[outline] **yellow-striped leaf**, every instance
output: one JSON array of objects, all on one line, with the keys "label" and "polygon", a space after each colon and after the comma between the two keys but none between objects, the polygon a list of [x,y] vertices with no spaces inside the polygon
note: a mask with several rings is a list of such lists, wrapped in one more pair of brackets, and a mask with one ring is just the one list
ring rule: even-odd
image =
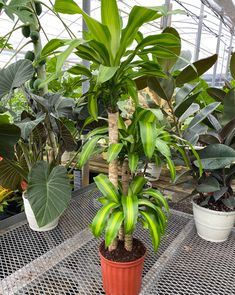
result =
[{"label": "yellow-striped leaf", "polygon": [[137,153],[129,153],[128,156],[129,164],[129,168],[132,174],[133,173],[136,171],[138,164],[139,157]]},{"label": "yellow-striped leaf", "polygon": [[88,109],[89,113],[94,120],[97,120],[98,112],[97,98],[98,97],[94,95],[90,95],[88,98]]},{"label": "yellow-striped leaf", "polygon": [[166,199],[165,198],[158,190],[154,189],[145,189],[143,193],[144,195],[148,195],[154,198],[159,201],[160,201],[160,203],[164,206],[167,211],[169,211],[169,206]]},{"label": "yellow-striped leaf", "polygon": [[103,134],[107,134],[108,132],[108,127],[99,127],[95,128],[96,129],[90,131],[86,136],[87,140],[88,139],[96,135]]},{"label": "yellow-striped leaf", "polygon": [[174,181],[176,177],[176,171],[175,166],[173,162],[170,157],[166,157],[167,163],[167,165],[169,169],[171,176],[172,181]]},{"label": "yellow-striped leaf", "polygon": [[142,176],[136,176],[131,183],[129,187],[129,190],[133,193],[131,194],[136,195],[142,191],[145,184],[146,184],[147,180]]},{"label": "yellow-striped leaf", "polygon": [[171,156],[171,152],[169,147],[165,141],[159,138],[157,138],[155,143],[156,147],[162,155],[166,157],[170,157]]},{"label": "yellow-striped leaf", "polygon": [[71,0],[56,0],[55,3],[54,7],[55,11],[60,12],[66,14],[80,14],[82,15],[93,38],[97,41],[102,43],[106,47],[110,44],[111,40],[111,36],[108,28],[104,25],[91,17],[87,14],[77,5],[75,1]]},{"label": "yellow-striped leaf", "polygon": [[111,216],[108,221],[105,233],[105,244],[107,248],[113,241],[117,236],[119,230],[122,224],[124,217],[124,216],[123,212],[119,210],[114,210],[116,211],[112,212]]},{"label": "yellow-striped leaf", "polygon": [[101,64],[99,68],[97,79],[97,84],[101,84],[109,80],[114,76],[118,69],[118,67],[108,67]]},{"label": "yellow-striped leaf", "polygon": [[106,204],[97,212],[97,213],[93,220],[91,225],[92,233],[93,233],[95,237],[99,237],[102,233],[105,227],[107,220],[108,216],[109,216],[112,209],[117,208],[118,204],[114,202],[110,202]]},{"label": "yellow-striped leaf", "polygon": [[97,136],[87,141],[84,145],[80,154],[79,160],[78,163],[79,167],[80,167],[84,166],[89,159],[93,153],[97,145],[97,143],[101,137],[102,136]]},{"label": "yellow-striped leaf", "polygon": [[94,177],[94,180],[98,188],[104,196],[108,198],[110,200],[116,203],[119,203],[119,196],[117,191],[113,184],[111,182],[106,175],[102,174],[97,175],[99,176]]},{"label": "yellow-striped leaf", "polygon": [[161,17],[161,14],[157,12],[154,8],[150,8],[138,6],[134,6],[131,11],[129,15],[127,26],[125,28],[122,32],[120,46],[120,48],[116,57],[116,62],[119,62],[121,58],[126,50],[127,47],[130,46],[136,37],[137,33],[138,33],[139,29],[143,24]]},{"label": "yellow-striped leaf", "polygon": [[122,149],[123,145],[122,143],[118,143],[116,144],[110,144],[107,152],[107,162],[109,163],[117,158]]},{"label": "yellow-striped leaf", "polygon": [[144,211],[140,210],[140,213],[144,218],[148,224],[148,227],[150,231],[152,240],[152,244],[155,252],[158,248],[160,243],[160,232],[158,228],[159,227],[156,216],[150,211]]},{"label": "yellow-striped leaf", "polygon": [[114,56],[115,57],[120,45],[121,31],[121,24],[120,17],[117,5],[117,1],[115,0],[102,0],[101,3],[101,11],[102,23],[107,26],[110,32],[111,36],[111,44],[110,42],[112,56],[114,60]]},{"label": "yellow-striped leaf", "polygon": [[134,230],[136,225],[138,214],[138,199],[136,195],[129,195],[127,196],[122,196],[122,203],[124,215],[124,225],[125,233],[128,234],[132,233]]},{"label": "yellow-striped leaf", "polygon": [[150,123],[143,121],[139,121],[141,140],[143,145],[144,151],[146,156],[150,159],[152,158],[155,148],[156,136],[156,124],[154,123]]}]

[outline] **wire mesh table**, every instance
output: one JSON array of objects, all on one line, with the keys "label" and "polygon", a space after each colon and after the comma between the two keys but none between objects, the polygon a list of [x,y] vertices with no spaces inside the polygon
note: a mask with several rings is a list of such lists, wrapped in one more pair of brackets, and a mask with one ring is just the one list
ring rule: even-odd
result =
[{"label": "wire mesh table", "polygon": [[[14,295],[18,294],[31,295],[74,295],[78,294],[85,295],[105,294],[102,288],[99,259],[97,251],[100,240],[94,239],[87,226],[91,221],[99,206],[97,199],[100,193],[91,185],[86,188],[75,192],[69,208],[62,217],[57,228],[49,232],[34,232],[28,227],[27,222],[23,220],[0,230],[0,295]],[[216,244],[204,241],[197,236],[191,215],[173,210],[170,216],[167,230],[157,254],[152,251],[151,242],[147,232],[138,227],[135,235],[145,242],[148,249],[143,275],[143,282],[141,295],[202,294],[224,295],[235,294],[235,232],[231,234],[227,242]]]}]

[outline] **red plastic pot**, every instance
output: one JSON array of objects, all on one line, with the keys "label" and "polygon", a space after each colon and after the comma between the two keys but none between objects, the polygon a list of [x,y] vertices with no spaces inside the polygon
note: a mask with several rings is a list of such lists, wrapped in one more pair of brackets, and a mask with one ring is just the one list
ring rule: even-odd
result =
[{"label": "red plastic pot", "polygon": [[101,267],[103,283],[103,287],[106,295],[137,295],[140,293],[142,280],[142,274],[144,262],[145,257],[146,253],[140,258],[134,261],[128,262],[115,262],[107,259],[102,255],[100,251],[99,252],[101,260]]}]

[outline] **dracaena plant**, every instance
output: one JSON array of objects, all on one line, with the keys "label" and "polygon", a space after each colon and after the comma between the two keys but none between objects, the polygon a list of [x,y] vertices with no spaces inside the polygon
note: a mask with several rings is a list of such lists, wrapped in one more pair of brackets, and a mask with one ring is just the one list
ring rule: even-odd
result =
[{"label": "dracaena plant", "polygon": [[[44,48],[42,53],[48,55],[62,46],[67,46],[63,53],[58,56],[57,72],[60,72],[62,64],[72,51],[78,56],[78,64],[69,71],[81,73],[88,77],[90,81],[90,88],[87,94],[89,111],[91,118],[87,120],[97,120],[97,104],[101,100],[107,111],[109,144],[111,146],[120,147],[118,127],[119,112],[117,104],[121,97],[126,96],[131,96],[137,105],[138,101],[137,88],[133,79],[148,75],[155,75],[159,77],[164,77],[160,64],[151,61],[145,62],[145,58],[140,56],[143,49],[147,47],[155,50],[160,58],[165,57],[166,51],[169,56],[175,55],[175,50],[180,47],[180,39],[170,33],[166,32],[163,34],[154,35],[143,38],[136,46],[135,41],[141,35],[138,31],[143,24],[160,18],[165,11],[164,7],[148,7],[134,6],[129,15],[126,27],[122,29],[122,23],[116,0],[101,0],[101,23],[88,15],[72,0],[67,1],[63,0],[56,0],[54,8],[57,12],[71,14],[81,14],[89,29],[86,35],[86,40],[51,40]],[[118,185],[118,162],[116,157],[109,162],[109,180],[117,191]],[[79,64],[79,58],[85,59],[91,62],[91,67],[94,71],[90,72]],[[83,147],[88,151],[87,147],[98,142],[99,136],[92,139],[94,142],[89,142]],[[111,250],[116,248],[116,241],[115,238],[109,248]],[[109,213],[114,212],[110,208]]]}]

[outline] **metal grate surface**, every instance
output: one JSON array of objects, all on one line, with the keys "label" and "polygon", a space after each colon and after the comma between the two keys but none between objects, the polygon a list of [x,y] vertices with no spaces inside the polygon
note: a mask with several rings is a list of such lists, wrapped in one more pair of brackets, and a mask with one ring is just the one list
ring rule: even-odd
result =
[{"label": "metal grate surface", "polygon": [[[73,295],[78,294],[83,295],[104,294],[102,288],[100,271],[99,258],[96,251],[101,240],[93,239],[77,251],[59,263],[54,267],[41,276],[33,282],[15,294],[33,295],[44,294],[49,294],[54,295],[60,294]],[[145,244],[149,250],[147,255],[143,275],[147,273],[158,258],[166,249],[187,223],[189,219],[171,215],[166,233],[162,241],[160,248],[156,254],[151,251],[151,242],[146,231],[145,231],[138,227],[136,234]]]},{"label": "metal grate surface", "polygon": [[192,295],[235,295],[235,233],[233,232],[227,241],[222,243],[211,243],[203,240],[196,234],[196,230],[194,228],[187,238],[182,243],[174,255],[161,273],[156,278],[153,282],[152,287],[146,295]]},{"label": "metal grate surface", "polygon": [[0,255],[1,259],[0,266],[0,279],[3,279],[22,267],[61,243],[86,227],[91,221],[97,209],[94,207],[94,198],[99,196],[100,194],[97,190],[88,188],[72,200],[68,209],[61,218],[58,227],[52,231],[46,232],[35,232],[31,230],[27,224],[25,224],[7,232],[0,236]]}]

